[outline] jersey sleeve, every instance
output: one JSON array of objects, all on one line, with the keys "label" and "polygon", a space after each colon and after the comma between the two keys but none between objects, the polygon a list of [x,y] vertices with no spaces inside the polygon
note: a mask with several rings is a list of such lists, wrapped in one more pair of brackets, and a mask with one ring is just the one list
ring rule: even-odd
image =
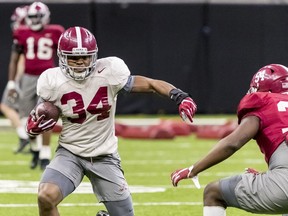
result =
[{"label": "jersey sleeve", "polygon": [[241,122],[241,119],[251,113],[256,111],[262,107],[265,102],[265,100],[264,99],[266,94],[258,93],[251,93],[253,94],[248,94],[243,97],[238,106],[237,113],[238,118],[238,122]]},{"label": "jersey sleeve", "polygon": [[55,101],[57,97],[57,90],[56,85],[57,77],[54,76],[53,69],[49,69],[45,71],[39,76],[37,83],[37,94],[38,96],[46,101]]},{"label": "jersey sleeve", "polygon": [[22,30],[18,29],[14,31],[13,34],[13,43],[15,44],[19,44],[20,43],[20,39],[21,31]]},{"label": "jersey sleeve", "polygon": [[51,27],[57,32],[58,32],[59,35],[61,35],[65,30],[63,26],[55,24],[51,24]]},{"label": "jersey sleeve", "polygon": [[117,57],[111,57],[111,72],[110,76],[109,83],[114,88],[115,92],[119,92],[125,85],[127,82],[130,75],[130,71],[128,67],[123,60]]},{"label": "jersey sleeve", "polygon": [[23,39],[22,39],[24,34],[25,34],[22,30],[22,28],[19,28],[13,32],[13,43],[12,47],[13,51],[16,51],[18,53],[23,53],[23,49],[24,45]]}]

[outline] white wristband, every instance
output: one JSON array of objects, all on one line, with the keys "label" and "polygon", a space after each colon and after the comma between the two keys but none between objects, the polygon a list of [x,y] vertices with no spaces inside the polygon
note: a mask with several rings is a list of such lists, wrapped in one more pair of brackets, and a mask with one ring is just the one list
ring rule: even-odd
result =
[{"label": "white wristband", "polygon": [[16,84],[14,80],[9,80],[7,84],[7,88],[8,90],[15,89],[16,88]]},{"label": "white wristband", "polygon": [[[192,177],[192,180],[196,188],[199,189],[201,188],[201,186],[198,179],[198,178],[197,174],[196,176]],[[193,165],[189,167],[189,171],[191,171],[189,172],[187,178],[189,176],[192,170],[194,167]]]}]

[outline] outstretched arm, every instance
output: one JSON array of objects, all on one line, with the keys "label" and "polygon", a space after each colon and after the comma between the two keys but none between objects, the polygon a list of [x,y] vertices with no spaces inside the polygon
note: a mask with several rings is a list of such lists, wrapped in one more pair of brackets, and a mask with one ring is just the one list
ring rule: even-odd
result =
[{"label": "outstretched arm", "polygon": [[229,135],[222,139],[210,150],[206,156],[194,164],[192,169],[188,172],[179,172],[184,169],[175,170],[171,175],[172,184],[177,187],[178,182],[183,179],[190,178],[197,176],[201,172],[223,161],[231,156],[243,146],[257,134],[259,128],[260,122],[257,116],[248,116],[242,120],[239,126]]},{"label": "outstretched arm", "polygon": [[194,168],[192,172],[191,176],[194,176],[208,168],[217,164],[223,161],[234,154],[237,151],[256,135],[258,131],[260,123],[258,117],[254,116],[248,116],[242,120],[239,126],[229,135],[218,142],[203,159],[194,164]]},{"label": "outstretched arm", "polygon": [[163,96],[171,97],[169,98],[174,101],[175,101],[178,106],[180,116],[185,121],[187,117],[192,123],[193,121],[193,117],[197,109],[197,107],[195,103],[189,95],[189,94],[182,91],[166,81],[153,79],[147,77],[141,76],[134,76],[134,82],[132,86],[131,92],[153,93],[157,93]]},{"label": "outstretched arm", "polygon": [[171,90],[176,88],[171,84],[167,82],[160,80],[153,79],[142,76],[134,76],[134,82],[131,92],[135,92],[150,93],[148,92],[154,93],[154,92],[164,96],[169,96],[169,93]]}]

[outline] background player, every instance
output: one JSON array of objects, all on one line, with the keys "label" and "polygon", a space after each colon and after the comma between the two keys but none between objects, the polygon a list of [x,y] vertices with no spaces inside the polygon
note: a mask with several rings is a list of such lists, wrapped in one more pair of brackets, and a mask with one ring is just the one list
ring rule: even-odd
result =
[{"label": "background player", "polygon": [[252,169],[248,169],[246,173],[230,177],[214,182],[208,184],[204,191],[204,205],[203,216],[222,216],[226,215],[226,207],[233,207],[239,208],[249,212],[260,214],[283,214],[288,212],[288,149],[287,142],[288,120],[288,68],[282,65],[276,64],[272,64],[263,67],[253,76],[248,94],[242,98],[239,104],[237,113],[239,122],[239,126],[231,134],[219,141],[205,157],[190,167],[175,171],[171,175],[172,184],[176,187],[180,180],[188,178],[194,178],[201,172],[219,163],[228,158],[252,139],[255,139],[268,165],[268,171],[259,173]]},{"label": "background player", "polygon": [[[14,86],[16,75],[16,70],[20,55],[24,53],[25,59],[25,70],[20,80],[21,91],[19,95],[19,114],[21,118],[22,124],[24,126],[31,110],[37,102],[38,98],[36,92],[36,85],[39,75],[45,70],[55,66],[55,58],[57,47],[57,43],[60,36],[64,29],[61,25],[49,25],[50,19],[50,12],[48,7],[44,4],[40,2],[33,2],[28,9],[26,19],[26,26],[19,27],[13,34],[13,47],[10,59],[9,68],[9,74],[8,76],[10,85],[9,94],[10,97],[17,94],[16,88]],[[38,163],[38,158],[40,158],[40,165],[43,170],[49,162],[51,157],[50,142],[50,132],[43,134],[43,141],[41,136],[37,137],[36,144],[31,144],[33,156],[31,163],[31,168],[34,169]],[[41,148],[40,154],[38,153]]]},{"label": "background player", "polygon": [[[134,215],[131,196],[121,168],[121,161],[118,151],[117,137],[115,135],[115,115],[117,96],[118,92],[134,92],[157,93],[165,97],[169,97],[179,105],[179,112],[184,115],[192,122],[192,118],[196,110],[196,105],[188,94],[161,80],[157,80],[141,76],[132,76],[126,64],[120,58],[112,57],[97,59],[98,49],[94,35],[86,29],[81,27],[72,27],[65,31],[59,40],[58,53],[60,67],[46,70],[39,78],[37,86],[37,93],[44,100],[51,101],[61,110],[63,126],[59,139],[59,145],[55,157],[44,171],[39,187],[38,200],[39,211],[41,216],[59,215],[57,205],[67,196],[72,193],[86,175],[92,184],[93,190],[99,201],[103,202],[111,216],[130,216]],[[27,123],[27,132],[32,135],[37,135],[48,129],[48,123],[52,128],[56,122],[52,119],[42,125],[43,116],[39,118],[32,111]]]},{"label": "background player", "polygon": [[[17,93],[19,92],[19,88],[18,81],[23,73],[24,71],[24,56],[20,54],[19,59],[17,66],[17,70],[15,80],[15,82],[13,81],[8,82],[6,87],[2,96],[1,105],[1,111],[4,115],[5,117],[9,119],[12,125],[16,130],[17,134],[19,138],[19,145],[17,151],[16,149],[16,153],[21,152],[29,142],[29,138],[22,125],[21,122],[18,112],[19,104],[18,98],[18,94],[16,94],[12,97],[8,97],[8,93],[10,88],[16,89]],[[15,8],[15,9],[11,17],[11,28],[12,32],[16,31],[20,26],[25,25],[25,20],[27,13],[28,6],[22,6]]]}]

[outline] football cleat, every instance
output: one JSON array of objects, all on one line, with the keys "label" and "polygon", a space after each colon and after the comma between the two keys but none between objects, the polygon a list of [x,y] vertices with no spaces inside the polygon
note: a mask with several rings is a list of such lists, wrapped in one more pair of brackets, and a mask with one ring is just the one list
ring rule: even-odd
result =
[{"label": "football cleat", "polygon": [[35,169],[37,167],[39,160],[39,151],[35,151],[31,150],[32,155],[32,159],[30,164],[30,168],[33,169]]},{"label": "football cleat", "polygon": [[48,166],[50,162],[50,160],[48,159],[41,159],[40,162],[40,166],[41,170],[45,170],[46,166]]},{"label": "football cleat", "polygon": [[96,216],[109,216],[109,213],[108,212],[104,210],[101,210],[97,212]]},{"label": "football cleat", "polygon": [[29,139],[24,139],[20,138],[19,140],[19,144],[18,148],[15,152],[15,154],[17,154],[23,152],[24,148],[29,144]]}]

